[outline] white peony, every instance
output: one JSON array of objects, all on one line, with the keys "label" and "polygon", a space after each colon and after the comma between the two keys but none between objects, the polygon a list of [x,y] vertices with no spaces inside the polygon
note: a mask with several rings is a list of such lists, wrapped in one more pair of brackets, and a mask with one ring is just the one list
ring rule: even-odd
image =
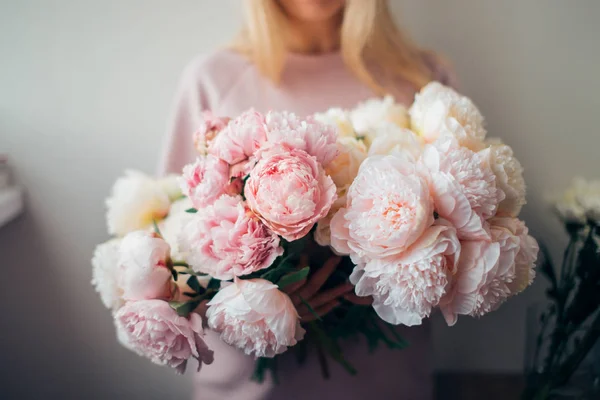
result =
[{"label": "white peony", "polygon": [[165,191],[165,186],[141,172],[130,170],[117,180],[112,188],[111,195],[106,201],[107,211],[107,222],[109,234],[123,236],[130,232],[141,229],[145,229],[152,224],[152,220],[160,220],[168,214],[171,202],[169,191]]},{"label": "white peony", "polygon": [[103,303],[107,308],[116,311],[124,304],[123,298],[123,292],[117,283],[118,273],[118,262],[121,239],[112,239],[96,247],[92,260],[92,284],[98,292]]},{"label": "white peony", "polygon": [[589,188],[600,186],[600,183],[593,183],[590,185],[584,178],[578,177],[573,179],[571,186],[561,194],[548,196],[548,200],[554,207],[556,211],[562,220],[567,223],[575,223],[582,224],[586,223],[587,217],[593,215],[594,205],[596,203],[596,209],[600,209],[600,190],[596,193]]},{"label": "white peony", "polygon": [[424,87],[415,97],[415,101],[409,110],[412,130],[421,136],[428,143],[433,142],[443,135],[449,134],[455,137],[461,145],[475,151],[482,149],[486,133],[483,116],[473,102],[468,98],[459,94],[451,88],[444,86],[438,82],[432,82]]},{"label": "white peony", "polygon": [[180,175],[171,174],[159,179],[158,179],[157,183],[162,189],[169,197],[170,201],[173,202],[179,200],[183,196],[180,185],[179,179]]},{"label": "white peony", "polygon": [[496,177],[496,186],[505,193],[505,198],[499,204],[497,214],[503,216],[507,216],[514,217],[518,216],[524,204],[526,204],[526,187],[523,175],[523,169],[519,161],[516,159],[510,146],[501,143],[499,144],[494,144],[489,147],[490,151],[490,166]]},{"label": "white peony", "polygon": [[600,220],[600,181],[585,181],[581,180],[576,184],[580,187],[576,192],[576,199],[585,211],[586,217],[594,221],[599,222]]},{"label": "white peony", "polygon": [[338,135],[342,137],[355,137],[356,135],[348,112],[340,108],[329,108],[326,112],[322,113],[315,113],[313,116],[316,121],[334,126],[338,128]]},{"label": "white peony", "polygon": [[381,99],[371,99],[361,103],[354,109],[350,112],[350,118],[356,132],[365,137],[365,141],[369,144],[374,140],[378,133],[378,127],[383,123],[390,122],[401,128],[409,128],[410,122],[407,109],[402,104],[396,103],[392,96],[386,96]]},{"label": "white peony", "polygon": [[368,156],[379,155],[388,155],[392,154],[400,156],[406,157],[410,160],[416,161],[420,156],[422,152],[423,146],[422,140],[413,132],[407,129],[399,127],[390,123],[383,123],[377,130],[377,134],[369,147]]},{"label": "white peony", "polygon": [[185,260],[185,256],[179,246],[179,236],[184,225],[193,218],[194,214],[186,212],[186,211],[194,206],[189,198],[185,197],[173,203],[170,208],[168,216],[158,224],[162,237],[171,246],[171,256],[173,260],[180,261]]}]

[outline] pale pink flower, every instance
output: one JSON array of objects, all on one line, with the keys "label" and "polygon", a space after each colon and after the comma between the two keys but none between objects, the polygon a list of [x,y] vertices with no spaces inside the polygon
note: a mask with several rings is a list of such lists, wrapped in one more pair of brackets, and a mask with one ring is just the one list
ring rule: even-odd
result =
[{"label": "pale pink flower", "polygon": [[277,234],[289,241],[298,239],[306,235],[318,220],[326,216],[336,198],[336,186],[314,157],[301,150],[276,146],[263,154],[261,159],[253,169],[247,182],[244,191],[248,205],[265,224]]},{"label": "pale pink flower", "polygon": [[226,128],[222,130],[209,147],[209,153],[225,161],[231,165],[235,165],[248,159],[266,142],[266,137],[265,117],[252,109],[250,109],[229,122]]},{"label": "pale pink flower", "polygon": [[188,359],[193,358],[198,359],[198,371],[202,364],[210,364],[213,360],[213,353],[204,342],[203,337],[202,318],[197,314],[193,313],[187,318],[178,315],[176,311],[170,307],[168,303],[161,300],[132,301],[124,305],[115,315],[115,319],[119,340],[128,348],[141,356],[149,358],[154,363],[175,368],[178,373],[184,373]]},{"label": "pale pink flower", "polygon": [[119,251],[118,285],[122,290],[124,300],[166,299],[172,295],[171,273],[167,266],[170,255],[170,247],[162,238],[152,232],[144,231],[136,231],[127,235],[122,239]]},{"label": "pale pink flower", "polygon": [[341,254],[349,254],[357,265],[372,259],[398,255],[415,242],[434,221],[433,204],[427,181],[417,165],[402,158],[391,156],[374,156],[366,159],[361,166],[358,175],[349,189],[346,207],[337,212],[331,222],[331,244],[335,251]]},{"label": "pale pink flower", "polygon": [[490,230],[491,234],[491,241],[483,240],[461,242],[462,246],[458,267],[446,294],[440,301],[440,307],[448,325],[454,325],[459,314],[475,316],[481,316],[498,308],[511,294],[509,287],[515,278],[515,259],[519,249],[520,240],[507,229],[492,226]]},{"label": "pale pink flower", "polygon": [[277,112],[271,111],[266,115],[267,134],[268,142],[272,145],[285,145],[289,147],[304,151],[310,155],[316,157],[317,161],[324,167],[334,160],[338,154],[338,150],[336,142],[338,137],[337,128],[329,124],[319,122],[312,117],[301,119],[292,113],[286,112]]},{"label": "pale pink flower", "polygon": [[227,280],[237,276],[242,276],[269,267],[278,256],[282,255],[283,250],[279,245],[279,237],[264,225],[247,207],[240,197],[222,196],[211,205],[199,210],[184,226],[179,239],[182,251],[191,267],[198,272],[206,273],[218,279]]},{"label": "pale pink flower", "polygon": [[240,193],[241,189],[241,182],[237,179],[231,179],[229,165],[224,161],[212,155],[198,158],[195,163],[189,164],[184,167],[182,176],[180,182],[183,193],[190,198],[195,208],[201,208],[211,203],[218,198],[225,194],[235,195]]},{"label": "pale pink flower", "polygon": [[432,143],[442,136],[447,135],[453,136],[461,145],[476,151],[482,149],[486,133],[483,116],[470,99],[459,94],[451,88],[444,86],[438,82],[432,82],[425,86],[415,97],[415,101],[409,111],[411,119],[411,128],[427,142]]},{"label": "pale pink flower", "polygon": [[519,238],[519,250],[515,258],[515,276],[513,281],[507,285],[512,295],[519,293],[532,284],[535,277],[535,265],[539,251],[539,246],[536,240],[530,235],[527,227],[524,222],[516,218],[500,217],[496,217],[489,221],[492,226],[505,228],[515,235]]},{"label": "pale pink flower", "polygon": [[489,234],[485,229],[483,221],[495,215],[498,205],[504,198],[504,193],[496,187],[495,176],[490,167],[490,152],[486,150],[476,153],[464,147],[459,146],[455,139],[447,136],[439,140],[433,145],[426,146],[421,160],[429,172],[431,192],[434,200],[436,212],[442,217],[454,224],[461,239],[478,239],[489,238]]},{"label": "pale pink flower", "polygon": [[394,256],[369,261],[363,268],[357,266],[349,279],[356,285],[356,294],[360,296],[373,296],[373,306],[380,318],[389,323],[396,325],[401,324],[409,326],[421,324],[422,320],[430,315],[433,308],[437,306],[447,287],[449,279],[455,271],[460,252],[460,244],[455,230],[446,220],[438,219],[433,226],[429,227],[420,238],[402,253]]},{"label": "pale pink flower", "polygon": [[268,281],[261,279],[242,280],[235,278],[233,283],[221,289],[208,304],[207,318],[209,327],[220,334],[221,339],[225,342],[242,350],[246,354],[258,357],[272,357],[285,351],[303,338],[305,331],[300,325],[299,316],[293,304],[288,295],[280,291],[277,286]]},{"label": "pale pink flower", "polygon": [[227,125],[230,119],[231,118],[223,118],[215,116],[211,111],[207,110],[207,111],[202,112],[200,126],[193,136],[194,146],[201,155],[206,155],[212,142],[216,137]]}]

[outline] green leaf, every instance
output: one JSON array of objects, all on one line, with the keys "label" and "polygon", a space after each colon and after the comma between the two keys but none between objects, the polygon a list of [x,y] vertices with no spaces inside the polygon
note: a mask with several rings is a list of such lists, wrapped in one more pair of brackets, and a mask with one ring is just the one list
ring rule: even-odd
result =
[{"label": "green leaf", "polygon": [[200,301],[180,302],[175,302],[173,301],[168,304],[181,316],[186,317],[199,305]]},{"label": "green leaf", "polygon": [[321,319],[321,318],[312,307],[302,296],[298,295],[298,296],[303,304],[307,307],[309,311],[316,319],[320,321]]},{"label": "green leaf", "polygon": [[352,375],[356,375],[357,371],[344,357],[341,349],[338,343],[334,339],[330,338],[324,330],[319,327],[318,323],[313,321],[308,324],[310,328],[314,333],[317,340],[323,345],[324,349],[328,351],[330,356],[341,365],[346,369],[346,371]]},{"label": "green leaf", "polygon": [[189,264],[184,261],[173,261],[172,264],[175,268],[175,266],[182,267],[189,267]]},{"label": "green leaf", "polygon": [[172,276],[174,281],[177,281],[178,277],[178,273],[177,270],[173,269],[171,269]]},{"label": "green leaf", "polygon": [[157,223],[156,220],[153,219],[152,224],[153,222],[153,226],[155,233],[162,237],[162,235]]},{"label": "green leaf", "polygon": [[290,285],[301,281],[307,277],[310,271],[310,267],[305,267],[300,270],[286,275],[279,279],[277,284],[281,289],[286,287]]},{"label": "green leaf", "polygon": [[204,290],[199,283],[196,277],[196,276],[191,275],[187,280],[187,285],[193,290],[197,293],[200,293],[204,291]]},{"label": "green leaf", "polygon": [[208,284],[207,289],[216,289],[216,290],[220,289],[221,281],[215,278],[211,278]]},{"label": "green leaf", "polygon": [[190,209],[186,209],[185,212],[188,213],[197,213],[198,210],[194,208],[188,208]]}]

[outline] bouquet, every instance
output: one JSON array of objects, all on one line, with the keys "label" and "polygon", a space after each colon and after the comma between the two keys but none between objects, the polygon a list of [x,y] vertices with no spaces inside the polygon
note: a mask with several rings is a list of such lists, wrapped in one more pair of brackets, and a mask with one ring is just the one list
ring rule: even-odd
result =
[{"label": "bouquet", "polygon": [[[260,381],[268,370],[275,372],[277,356],[292,348],[302,362],[311,348],[316,349],[326,377],[328,357],[340,363],[352,374],[357,371],[343,353],[342,339],[363,335],[371,349],[382,343],[398,350],[408,345],[394,327],[419,325],[438,308],[450,326],[463,314],[478,317],[498,308],[507,298],[524,290],[533,280],[538,248],[524,223],[517,218],[526,196],[522,168],[509,146],[496,139],[487,139],[481,114],[471,100],[436,82],[424,87],[408,110],[390,98],[368,100],[352,110],[332,109],[302,119],[290,112],[259,113],[251,109],[234,118],[217,117],[208,111],[193,140],[199,159],[184,168],[181,176],[156,180],[133,171],[117,181],[107,202],[109,232],[116,237],[95,249],[93,282],[105,305],[111,309],[121,344],[156,363],[184,370],[188,359],[197,358],[199,365],[210,363],[214,356],[203,340],[204,328],[217,332],[223,341],[258,359],[254,378]],[[307,287],[316,287],[330,294],[350,286],[355,292],[334,301],[306,301]]]}]

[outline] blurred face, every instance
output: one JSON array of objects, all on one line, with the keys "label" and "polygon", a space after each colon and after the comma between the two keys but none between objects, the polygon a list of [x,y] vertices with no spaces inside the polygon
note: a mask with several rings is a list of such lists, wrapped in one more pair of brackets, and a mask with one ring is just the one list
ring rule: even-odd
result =
[{"label": "blurred face", "polygon": [[327,21],[338,15],[344,7],[345,3],[345,0],[276,0],[282,8],[288,17],[295,19],[302,22],[310,23]]}]

